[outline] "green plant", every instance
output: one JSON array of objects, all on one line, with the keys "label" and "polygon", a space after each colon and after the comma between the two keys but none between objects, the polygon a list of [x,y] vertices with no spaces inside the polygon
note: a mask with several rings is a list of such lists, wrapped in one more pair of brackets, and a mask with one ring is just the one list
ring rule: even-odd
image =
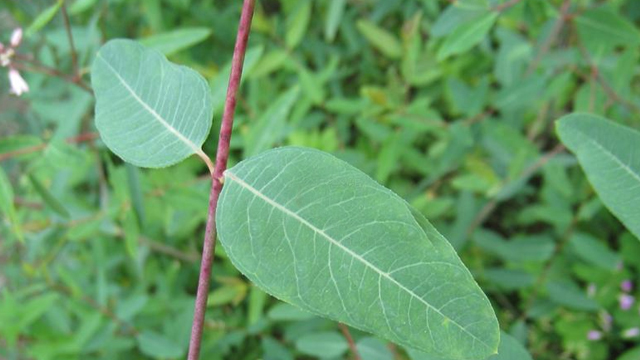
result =
[{"label": "green plant", "polygon": [[[491,359],[531,359],[535,359],[629,360],[638,354],[638,235],[636,210],[638,98],[637,73],[640,8],[633,1],[505,0],[422,1],[266,0],[257,2],[251,41],[247,39],[253,4],[242,11],[241,3],[180,0],[111,1],[89,0],[40,2],[30,0],[0,4],[0,59],[10,82],[0,84],[0,357],[12,359],[119,358],[198,358],[245,360],[341,359],[364,360],[423,360],[483,357],[498,349]],[[239,15],[243,21],[232,61],[233,33]],[[214,250],[216,228],[222,245]]]}]

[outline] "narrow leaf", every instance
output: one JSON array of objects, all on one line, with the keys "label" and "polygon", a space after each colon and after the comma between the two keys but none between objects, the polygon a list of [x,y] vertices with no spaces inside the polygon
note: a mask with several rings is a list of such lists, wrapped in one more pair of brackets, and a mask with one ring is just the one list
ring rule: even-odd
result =
[{"label": "narrow leaf", "polygon": [[246,138],[246,145],[244,151],[246,157],[252,156],[257,154],[272,147],[274,143],[278,141],[283,137],[287,118],[300,93],[299,88],[295,86],[278,97],[274,102],[262,115],[249,131]]},{"label": "narrow leaf", "polygon": [[331,0],[328,5],[329,7],[327,11],[327,18],[325,26],[325,30],[324,34],[327,41],[331,43],[335,38],[338,28],[342,19],[347,2],[346,0]]},{"label": "narrow leaf", "polygon": [[38,15],[29,26],[25,32],[25,36],[29,37],[36,33],[49,23],[57,13],[62,5],[64,0],[58,0],[52,5],[47,8]]},{"label": "narrow leaf", "polygon": [[362,34],[371,44],[374,47],[390,58],[395,59],[402,57],[402,46],[399,40],[392,34],[386,30],[367,20],[361,20],[357,22],[357,28]]},{"label": "narrow leaf", "polygon": [[68,211],[57,198],[54,197],[49,191],[35,176],[30,174],[28,177],[32,185],[36,191],[41,197],[48,206],[55,212],[61,216],[65,218],[71,217]]},{"label": "narrow leaf", "polygon": [[556,123],[557,131],[562,141],[577,157],[580,164],[601,200],[607,207],[636,237],[640,240],[640,213],[638,206],[640,202],[640,140],[640,132],[610,121],[598,116],[581,113],[576,113],[564,117]]},{"label": "narrow leaf", "polygon": [[312,11],[312,1],[308,0],[301,0],[295,8],[293,12],[288,16],[287,23],[287,30],[285,36],[285,42],[288,48],[292,49],[299,45],[308,29]]},{"label": "narrow leaf", "polygon": [[212,117],[212,105],[208,86],[204,79],[196,72],[186,67],[173,64],[167,61],[166,57],[156,50],[149,50],[131,40],[118,39],[110,41],[100,49],[92,66],[92,83],[96,96],[96,124],[102,139],[109,148],[124,160],[137,166],[157,168],[172,165],[195,153],[202,154],[201,147],[210,130]]},{"label": "narrow leaf", "polygon": [[418,213],[411,209],[407,203],[360,171],[328,154],[312,149],[287,147],[268,151],[240,163],[225,173],[225,185],[218,205],[217,222],[219,238],[231,260],[239,270],[260,287],[276,297],[309,311],[375,334],[395,342],[451,359],[484,358],[496,352],[499,339],[498,324],[490,304],[448,242]]},{"label": "narrow leaf", "polygon": [[14,204],[14,196],[13,189],[8,177],[0,166],[0,213],[5,215],[19,240],[24,241],[22,232],[17,216]]},{"label": "narrow leaf", "polygon": [[168,56],[170,55],[191,47],[203,41],[211,35],[211,29],[200,27],[198,28],[183,28],[169,32],[154,35],[146,38],[140,39],[140,43],[148,48],[156,50]]}]

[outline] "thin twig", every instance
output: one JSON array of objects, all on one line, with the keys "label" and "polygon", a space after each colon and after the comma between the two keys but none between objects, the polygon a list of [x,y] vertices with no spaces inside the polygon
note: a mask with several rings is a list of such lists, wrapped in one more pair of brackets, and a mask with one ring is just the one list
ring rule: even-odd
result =
[{"label": "thin twig", "polygon": [[493,10],[497,12],[502,12],[521,2],[523,0],[512,0],[505,2],[494,7]]},{"label": "thin twig", "polygon": [[[111,320],[115,324],[122,329],[125,335],[132,335],[134,336],[138,334],[138,330],[132,325],[122,320],[108,308],[101,305],[88,295],[79,295],[77,298]],[[74,297],[74,292],[66,286],[59,283],[55,283],[48,279],[46,280],[51,289],[67,296]]]},{"label": "thin twig", "polygon": [[214,171],[212,175],[212,182],[202,256],[194,313],[188,356],[188,360],[195,360],[199,359],[204,320],[211,276],[211,271],[215,248],[215,218],[217,202],[222,188],[222,177],[227,165],[237,94],[241,78],[243,64],[256,0],[244,0],[232,61],[232,65],[220,132]]},{"label": "thin twig", "polygon": [[578,41],[578,47],[580,51],[582,56],[585,58],[591,69],[590,76],[598,82],[603,90],[610,99],[615,102],[620,104],[626,108],[629,112],[636,113],[636,115],[640,115],[640,106],[624,98],[617,93],[606,80],[602,75],[597,65],[593,60],[588,50],[584,47],[580,41]]},{"label": "thin twig", "polygon": [[348,327],[344,324],[342,323],[338,323],[338,325],[340,329],[347,341],[350,350],[353,356],[353,360],[361,360],[361,358],[357,350],[357,347],[351,334]]},{"label": "thin twig", "polygon": [[[0,154],[0,162],[4,161],[17,156],[24,155],[40,151],[46,149],[49,144],[45,143],[46,144],[42,144],[15,150]],[[82,134],[72,137],[66,139],[66,142],[70,144],[92,141],[98,137],[98,134],[93,132]]]},{"label": "thin twig", "polygon": [[560,33],[566,21],[569,17],[569,12],[571,0],[565,0],[562,6],[561,5],[560,15],[553,28],[551,32],[541,47],[536,57],[527,69],[525,75],[525,76],[529,76],[532,72],[536,70],[540,62],[550,49]]},{"label": "thin twig", "polygon": [[22,70],[32,72],[42,73],[50,76],[57,77],[65,81],[77,86],[83,90],[93,95],[93,91],[90,86],[85,83],[82,78],[66,74],[54,68],[45,65],[23,54],[16,54],[14,58],[19,61],[12,62],[12,66],[16,67],[18,70]]},{"label": "thin twig", "polygon": [[66,1],[62,2],[61,10],[63,17],[64,23],[70,48],[72,64],[73,72],[75,79],[80,79],[80,74],[78,64],[77,55],[73,39],[72,31],[66,5]]},{"label": "thin twig", "polygon": [[[181,261],[188,262],[196,263],[199,258],[199,254],[195,252],[184,252],[178,249],[160,242],[150,239],[142,235],[138,236],[138,242],[143,245],[148,246],[152,251],[169,256]],[[125,232],[122,228],[116,227],[115,236],[120,239],[124,239],[125,235]]]}]

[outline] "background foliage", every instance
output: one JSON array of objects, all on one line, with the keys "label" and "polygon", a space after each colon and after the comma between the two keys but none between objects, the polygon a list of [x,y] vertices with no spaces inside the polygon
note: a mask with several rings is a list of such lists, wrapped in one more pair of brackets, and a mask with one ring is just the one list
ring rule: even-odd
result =
[{"label": "background foliage", "polygon": [[[232,163],[278,145],[302,145],[329,151],[366,172],[416,206],[450,240],[490,298],[504,330],[527,347],[535,359],[634,359],[640,356],[637,295],[640,243],[603,207],[574,158],[559,144],[553,121],[571,111],[591,112],[638,129],[639,123],[638,79],[640,2],[630,0],[510,1],[263,0],[258,2],[232,144]],[[143,170],[124,164],[94,137],[93,96],[71,82],[35,71],[21,71],[32,91],[19,98],[8,95],[8,82],[0,81],[0,357],[11,359],[128,358],[172,359],[185,356],[190,327],[209,186],[207,168],[195,157],[168,169]],[[210,154],[214,152],[240,6],[239,1],[152,0],[79,0],[67,2],[80,69],[86,74],[98,47],[109,38],[134,38],[167,54],[172,61],[193,67],[208,79],[213,93],[214,128],[203,149]],[[218,246],[202,356],[211,359],[342,359],[352,356],[336,325],[270,298],[238,274]],[[52,67],[67,75],[74,70],[59,1],[5,0],[0,5],[0,42],[7,44],[13,27],[22,26],[27,32],[18,52],[39,61],[23,60],[30,70]],[[356,331],[352,332],[362,359],[428,359]]]}]

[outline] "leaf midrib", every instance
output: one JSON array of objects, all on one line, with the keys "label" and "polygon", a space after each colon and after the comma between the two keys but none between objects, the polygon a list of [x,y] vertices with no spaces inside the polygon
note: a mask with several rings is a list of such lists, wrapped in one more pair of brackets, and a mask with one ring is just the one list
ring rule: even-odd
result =
[{"label": "leaf midrib", "polygon": [[[615,154],[610,151],[600,143],[594,139],[587,135],[586,139],[597,147],[606,155],[616,163],[623,169],[639,182],[640,182],[640,175],[636,173],[633,169],[621,161]],[[586,135],[583,131],[582,133]]]},{"label": "leaf midrib", "polygon": [[194,153],[200,153],[201,149],[175,128],[149,105],[145,101],[141,99],[126,81],[117,71],[107,60],[98,53],[97,58],[101,60],[113,74],[114,74],[121,84],[140,105],[148,112],[163,126],[170,132],[176,136],[179,140],[192,149]]},{"label": "leaf midrib", "polygon": [[491,350],[495,350],[493,348],[472,333],[460,324],[445,315],[439,310],[412,291],[401,284],[388,273],[384,272],[362,257],[330,236],[296,213],[288,209],[274,200],[268,197],[255,188],[229,171],[225,171],[225,176],[247,190],[273,207],[281,211],[285,214],[295,219],[326,239],[331,243],[339,248],[378,274],[394,284],[407,293],[437,313],[460,329],[469,336]]}]

